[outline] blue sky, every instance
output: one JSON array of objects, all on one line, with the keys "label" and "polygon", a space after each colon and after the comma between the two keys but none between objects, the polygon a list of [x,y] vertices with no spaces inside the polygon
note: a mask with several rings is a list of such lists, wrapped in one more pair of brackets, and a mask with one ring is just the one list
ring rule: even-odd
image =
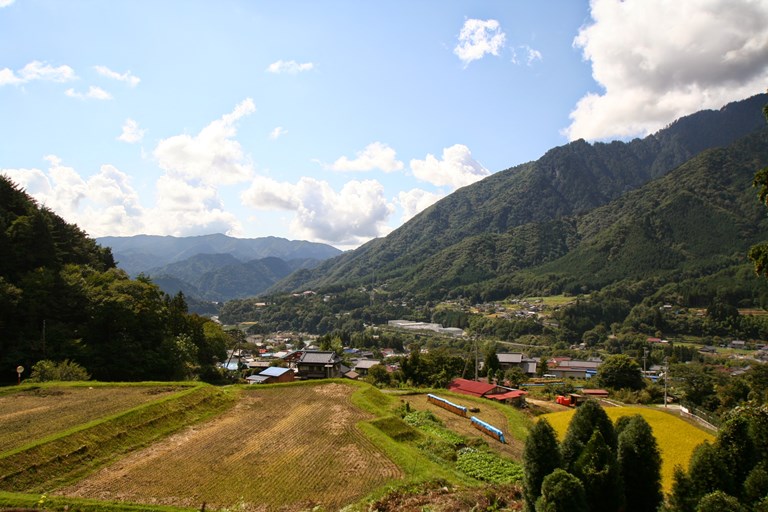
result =
[{"label": "blue sky", "polygon": [[491,174],[540,157],[546,150],[574,139],[601,140],[626,139],[655,132],[678,117],[765,91],[768,86],[768,2],[751,0],[641,0],[353,1],[0,0],[0,169],[42,203],[93,236],[148,234],[184,236],[221,232],[240,237],[274,236],[324,242],[346,250],[388,233],[443,196]]}]

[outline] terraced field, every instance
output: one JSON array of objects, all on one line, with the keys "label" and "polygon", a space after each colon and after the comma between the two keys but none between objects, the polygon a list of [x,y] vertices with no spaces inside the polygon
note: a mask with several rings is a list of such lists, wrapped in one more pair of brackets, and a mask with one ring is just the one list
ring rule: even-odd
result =
[{"label": "terraced field", "polygon": [[152,386],[114,386],[94,385],[92,386],[51,386],[25,387],[17,392],[0,394],[0,453],[19,448],[29,443],[82,424],[120,412],[142,404],[150,402],[179,391],[179,387],[162,385]]},{"label": "terraced field", "polygon": [[78,482],[57,491],[58,495],[200,508],[204,502],[209,509],[225,507],[244,511],[305,510],[319,505],[333,511],[361,498],[382,485],[402,476],[401,470],[387,458],[355,427],[355,423],[370,417],[350,403],[350,396],[356,388],[338,383],[316,385],[247,389],[233,408],[207,423],[188,428],[145,449],[137,451]]}]

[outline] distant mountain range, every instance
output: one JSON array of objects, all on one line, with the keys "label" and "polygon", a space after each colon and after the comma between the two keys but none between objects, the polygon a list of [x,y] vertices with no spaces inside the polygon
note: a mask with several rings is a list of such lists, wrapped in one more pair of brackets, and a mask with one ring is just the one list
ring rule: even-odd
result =
[{"label": "distant mountain range", "polygon": [[387,236],[325,261],[313,269],[303,269],[274,285],[270,292],[377,285],[392,291],[433,298],[467,294],[482,298],[505,297],[513,293],[593,290],[629,277],[636,279],[659,277],[663,280],[716,271],[732,265],[744,265],[746,250],[752,242],[768,238],[765,211],[750,184],[756,170],[768,164],[768,129],[761,110],[768,100],[764,93],[713,111],[704,111],[682,118],[655,134],[628,142],[594,143],[579,140],[551,150],[536,161],[512,167],[450,194]]},{"label": "distant mountain range", "polygon": [[323,260],[339,255],[342,251],[326,244],[290,240],[274,237],[241,239],[218,234],[204,236],[182,237],[143,235],[127,237],[103,237],[95,240],[102,246],[110,247],[118,266],[134,277],[139,274],[146,274],[167,293],[174,294],[181,290],[192,299],[200,299],[208,301],[220,301],[257,295],[298,269],[311,269]]}]

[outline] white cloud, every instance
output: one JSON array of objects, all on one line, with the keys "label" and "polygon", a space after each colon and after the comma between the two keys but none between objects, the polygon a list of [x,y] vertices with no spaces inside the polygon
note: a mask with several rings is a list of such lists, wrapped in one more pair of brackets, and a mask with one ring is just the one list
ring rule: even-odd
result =
[{"label": "white cloud", "polygon": [[14,3],[15,0],[0,0],[0,8],[8,7],[9,6]]},{"label": "white cloud", "polygon": [[347,182],[338,193],[327,182],[304,176],[296,183],[279,182],[265,177],[256,177],[250,188],[240,196],[246,206],[259,209],[280,209],[295,212],[290,228],[293,234],[298,238],[324,242],[340,246],[357,246],[373,238],[387,234],[389,229],[386,225],[387,220],[394,210],[394,206],[386,201],[382,185],[378,181],[372,180]]},{"label": "white cloud", "polygon": [[139,128],[138,122],[132,119],[128,118],[125,122],[122,127],[122,131],[121,135],[117,137],[117,140],[123,141],[129,143],[135,143],[141,141],[144,135],[146,130]]},{"label": "white cloud", "polygon": [[116,80],[120,81],[125,82],[131,87],[136,87],[141,80],[137,77],[133,75],[128,71],[122,74],[111,70],[108,67],[99,65],[100,66],[94,66],[94,68],[98,74]]},{"label": "white cloud", "polygon": [[300,72],[312,70],[314,68],[314,64],[310,62],[302,63],[298,63],[292,60],[288,61],[279,60],[267,66],[266,71],[272,73],[278,74],[283,73],[295,74]]},{"label": "white cloud", "polygon": [[112,99],[112,95],[106,91],[96,86],[90,86],[87,92],[83,93],[77,92],[72,88],[66,90],[65,94],[70,97],[83,100],[83,99],[87,99],[108,100]]},{"label": "white cloud", "polygon": [[454,53],[466,65],[475,60],[481,59],[487,54],[498,56],[504,45],[506,36],[501,30],[499,22],[493,19],[486,20],[472,19],[467,19],[464,24],[460,32],[457,45],[454,49]]},{"label": "white cloud", "polygon": [[[513,51],[512,63],[519,64],[524,63],[530,67],[535,61],[540,61],[543,57],[541,52],[526,45],[521,45]],[[523,57],[521,60],[518,56],[518,52],[523,53]]]},{"label": "white cloud", "polygon": [[45,157],[49,164],[47,172],[37,169],[1,169],[0,173],[7,175],[22,187],[41,204],[53,210],[68,222],[75,223],[92,236],[119,235],[130,235],[141,233],[145,227],[144,220],[145,212],[139,204],[138,196],[131,186],[127,175],[110,165],[102,165],[98,173],[85,180],[73,168],[62,165],[61,159],[54,155]]},{"label": "white cloud", "polygon": [[398,194],[397,202],[403,210],[403,214],[400,222],[405,223],[416,215],[441,199],[446,196],[444,194],[429,192],[422,189],[412,189],[408,191],[403,191]]},{"label": "white cloud", "polygon": [[75,80],[77,77],[73,69],[66,65],[54,67],[49,64],[39,61],[32,61],[16,72],[8,68],[0,69],[0,85],[16,85],[25,83],[36,80],[59,82],[65,82]]},{"label": "white cloud", "polygon": [[230,184],[245,181],[252,175],[252,164],[245,156],[239,142],[233,138],[237,135],[236,122],[256,111],[253,99],[248,98],[235,107],[233,111],[212,122],[195,136],[185,135],[176,135],[160,141],[153,152],[160,167],[173,177],[187,181],[196,181],[206,184]]},{"label": "white cloud", "polygon": [[387,145],[380,142],[373,142],[357,153],[355,159],[351,160],[345,156],[340,157],[332,164],[324,166],[330,170],[343,171],[368,171],[379,169],[385,172],[391,172],[402,170],[404,166],[402,162],[396,159],[396,151]]},{"label": "white cloud", "polygon": [[169,176],[161,176],[157,183],[157,202],[152,208],[145,208],[140,204],[138,195],[131,185],[129,176],[110,164],[102,165],[97,173],[85,179],[73,168],[62,165],[61,159],[53,155],[44,158],[50,163],[47,172],[39,169],[0,169],[0,174],[5,174],[22,187],[41,204],[53,210],[68,222],[75,223],[92,236],[129,236],[139,234],[150,234],[184,236],[221,232],[236,236],[242,233],[241,225],[233,215],[225,211],[214,187],[207,185],[196,186]]},{"label": "white cloud", "polygon": [[768,82],[768,3],[749,0],[693,0],[685,2],[671,2],[664,0],[591,0],[592,24],[582,27],[573,45],[582,49],[584,58],[591,63],[593,77],[605,90],[601,93],[590,93],[580,100],[571,115],[572,123],[564,132],[571,140],[579,138],[600,139],[646,135],[654,132],[679,117],[704,108],[718,108],[728,102],[744,98],[764,91]]},{"label": "white cloud", "polygon": [[410,166],[414,176],[420,180],[430,183],[436,186],[450,186],[453,190],[473,183],[482,179],[492,173],[471,157],[471,153],[468,147],[460,144],[456,144],[443,150],[442,161],[429,153],[423,161],[414,159],[410,161]]},{"label": "white cloud", "polygon": [[270,131],[269,138],[271,140],[275,140],[284,135],[288,133],[283,127],[279,126]]}]

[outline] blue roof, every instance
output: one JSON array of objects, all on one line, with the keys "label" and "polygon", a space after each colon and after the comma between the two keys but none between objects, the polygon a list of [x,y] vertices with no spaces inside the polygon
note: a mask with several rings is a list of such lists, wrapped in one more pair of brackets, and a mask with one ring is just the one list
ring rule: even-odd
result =
[{"label": "blue roof", "polygon": [[260,374],[258,375],[274,377],[279,377],[287,372],[292,370],[288,368],[276,367],[270,367],[258,373]]}]

